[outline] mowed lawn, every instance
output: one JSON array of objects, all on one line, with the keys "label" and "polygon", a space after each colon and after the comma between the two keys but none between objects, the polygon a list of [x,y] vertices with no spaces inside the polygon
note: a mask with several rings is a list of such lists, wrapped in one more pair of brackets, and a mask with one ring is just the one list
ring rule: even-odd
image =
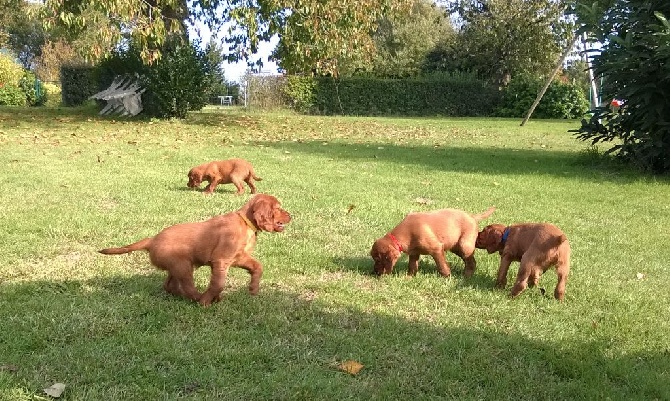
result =
[{"label": "mowed lawn", "polygon": [[[43,389],[60,382],[66,385],[61,400],[420,400],[443,399],[475,400],[670,400],[670,187],[668,179],[638,174],[604,161],[566,131],[578,127],[577,121],[532,121],[520,128],[518,120],[480,119],[312,117],[282,112],[252,112],[229,108],[193,114],[185,121],[129,121],[99,117],[87,110],[0,109],[0,400],[48,399]],[[248,273],[233,268],[220,302],[208,308],[165,294],[161,287],[166,274],[152,267],[145,252],[116,256],[98,255],[98,249],[128,244],[177,223],[201,220],[239,208],[251,195],[235,196],[233,185],[221,185],[211,197],[185,187],[188,168],[206,161],[236,157],[249,159],[262,179],[258,190],[277,196],[294,218],[283,234],[260,233],[255,255],[265,267],[258,297],[247,294]],[[440,277],[431,258],[423,256],[417,277],[407,279],[407,256],[402,257],[391,276],[373,277],[369,247],[410,212],[452,207],[478,214],[494,204],[497,212],[480,224],[549,221],[563,228],[572,245],[572,267],[563,304],[552,298],[557,275],[551,270],[541,278],[541,289],[529,289],[513,301],[507,296],[519,264],[511,266],[507,290],[492,289],[500,257],[478,249],[475,277],[464,279],[462,261],[448,253],[453,277]],[[355,376],[338,368],[345,361],[356,361],[364,366]],[[196,271],[196,282],[201,289],[208,283],[209,268]]]}]

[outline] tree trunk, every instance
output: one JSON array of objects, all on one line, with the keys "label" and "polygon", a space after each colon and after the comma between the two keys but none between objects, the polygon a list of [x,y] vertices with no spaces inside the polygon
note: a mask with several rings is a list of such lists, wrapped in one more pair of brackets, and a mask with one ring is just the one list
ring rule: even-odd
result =
[{"label": "tree trunk", "polygon": [[559,60],[555,68],[548,78],[544,86],[540,91],[537,96],[535,100],[528,111],[527,115],[523,120],[520,125],[524,126],[529,119],[535,109],[546,92],[548,88],[555,76],[558,72],[562,66],[565,60],[568,55],[573,49],[578,37],[576,37],[567,48]]}]

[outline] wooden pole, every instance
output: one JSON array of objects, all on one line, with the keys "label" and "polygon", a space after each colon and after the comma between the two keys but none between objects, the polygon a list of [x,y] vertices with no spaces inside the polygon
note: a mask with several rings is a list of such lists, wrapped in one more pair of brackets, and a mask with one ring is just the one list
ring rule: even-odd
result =
[{"label": "wooden pole", "polygon": [[557,64],[555,68],[548,78],[544,86],[540,91],[537,96],[535,100],[528,111],[526,116],[523,120],[520,125],[524,126],[529,119],[535,109],[546,92],[550,84],[560,69],[568,55],[573,49],[578,37],[576,37],[567,48],[561,57]]}]

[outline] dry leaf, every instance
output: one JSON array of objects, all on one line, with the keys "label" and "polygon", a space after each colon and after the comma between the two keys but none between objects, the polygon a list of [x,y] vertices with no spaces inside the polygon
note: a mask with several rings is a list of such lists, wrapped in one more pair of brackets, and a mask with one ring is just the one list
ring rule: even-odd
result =
[{"label": "dry leaf", "polygon": [[348,360],[343,362],[337,367],[341,370],[352,375],[354,375],[358,374],[363,367],[363,365],[356,361],[352,360]]},{"label": "dry leaf", "polygon": [[6,365],[0,365],[0,371],[6,371],[14,373],[14,372],[18,371],[18,367],[14,365],[8,364]]},{"label": "dry leaf", "polygon": [[44,392],[51,397],[55,398],[59,398],[62,394],[65,389],[65,384],[61,383],[56,383],[51,386],[51,387],[44,389]]},{"label": "dry leaf", "polygon": [[356,206],[352,204],[351,203],[348,207],[347,212],[347,214],[351,213],[352,211]]},{"label": "dry leaf", "polygon": [[419,197],[415,199],[415,202],[420,204],[423,205],[428,205],[432,203],[433,202],[429,199],[421,197]]}]

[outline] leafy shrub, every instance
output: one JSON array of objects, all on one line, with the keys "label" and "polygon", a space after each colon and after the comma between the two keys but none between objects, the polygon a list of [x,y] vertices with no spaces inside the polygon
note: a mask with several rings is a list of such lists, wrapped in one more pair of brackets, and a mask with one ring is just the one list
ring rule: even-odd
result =
[{"label": "leafy shrub", "polygon": [[43,86],[41,82],[36,77],[32,72],[26,71],[23,76],[19,82],[19,86],[23,91],[26,97],[27,105],[32,106],[43,106],[46,102],[46,94]]},{"label": "leafy shrub", "polygon": [[4,53],[0,53],[0,84],[10,85],[17,85],[19,81],[23,75],[23,68],[19,64],[15,62],[14,58],[9,55]]},{"label": "leafy shrub", "polygon": [[[580,118],[588,111],[589,103],[581,88],[577,85],[554,80],[550,84],[546,92],[532,115],[537,118],[571,119]],[[525,75],[521,75],[512,79],[503,92],[501,107],[496,112],[496,116],[523,118],[536,98],[539,91],[545,83],[541,78]]]},{"label": "leafy shrub", "polygon": [[70,65],[61,67],[62,102],[66,106],[77,106],[86,102],[90,96],[98,92],[93,67],[80,65]]},{"label": "leafy shrub", "polygon": [[147,115],[164,118],[174,117],[185,118],[188,111],[199,110],[207,104],[208,90],[211,86],[212,72],[203,52],[197,44],[186,43],[178,37],[173,37],[164,45],[162,58],[151,66],[147,74],[143,75],[142,80],[147,90],[143,98],[144,105]]},{"label": "leafy shrub", "polygon": [[284,87],[284,92],[289,101],[291,107],[299,112],[307,113],[314,109],[316,97],[316,82],[312,77],[296,76],[289,76]]},{"label": "leafy shrub", "polygon": [[207,104],[208,96],[208,90],[212,83],[212,74],[211,67],[197,44],[183,41],[180,37],[175,36],[168,39],[163,47],[161,59],[151,65],[142,64],[138,49],[132,46],[125,50],[114,53],[100,64],[97,69],[96,74],[100,90],[105,88],[119,75],[138,74],[141,86],[146,90],[141,97],[145,115],[162,118],[185,118],[188,111],[200,109]]},{"label": "leafy shrub", "polygon": [[48,107],[55,107],[60,106],[62,101],[61,96],[61,89],[58,85],[51,83],[42,83],[44,90],[46,101],[45,105]]},{"label": "leafy shrub", "polygon": [[666,19],[670,14],[670,2],[655,0],[630,0],[625,7],[610,7],[601,18],[594,18],[587,26],[599,39],[607,37],[608,41],[600,40],[604,44],[599,53],[592,57],[596,77],[603,79],[602,95],[604,99],[624,101],[621,108],[605,106],[595,109],[591,120],[582,120],[582,126],[576,131],[579,138],[595,144],[599,142],[615,142],[606,152],[626,162],[648,171],[659,173],[670,173],[670,124],[667,119],[670,114],[670,40],[670,22]]},{"label": "leafy shrub", "polygon": [[15,106],[25,106],[27,98],[24,92],[18,85],[10,84],[0,84],[0,105]]}]

